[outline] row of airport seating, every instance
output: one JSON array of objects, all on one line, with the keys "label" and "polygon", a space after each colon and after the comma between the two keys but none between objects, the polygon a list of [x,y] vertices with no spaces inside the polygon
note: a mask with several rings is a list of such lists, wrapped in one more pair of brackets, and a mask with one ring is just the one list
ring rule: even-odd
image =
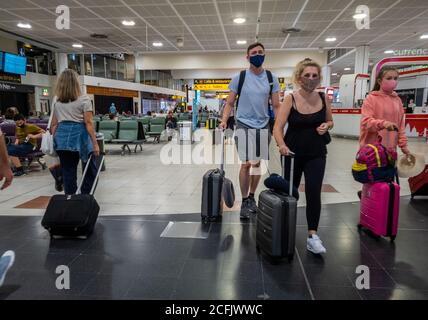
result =
[{"label": "row of airport seating", "polygon": [[127,149],[130,154],[131,152],[130,145],[135,145],[134,152],[136,152],[139,146],[142,151],[142,144],[149,138],[153,138],[155,143],[159,143],[162,132],[166,129],[166,118],[162,117],[155,118],[147,117],[143,118],[138,118],[135,120],[127,120],[123,121],[107,120],[100,121],[94,120],[94,127],[97,132],[103,134],[105,143],[108,144],[122,144],[122,153],[123,155]]}]

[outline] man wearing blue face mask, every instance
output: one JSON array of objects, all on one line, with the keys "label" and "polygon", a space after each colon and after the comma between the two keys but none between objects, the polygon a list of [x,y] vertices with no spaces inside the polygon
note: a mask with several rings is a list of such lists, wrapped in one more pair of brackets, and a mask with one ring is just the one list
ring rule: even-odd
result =
[{"label": "man wearing blue face mask", "polygon": [[269,145],[271,137],[269,130],[270,113],[269,112],[269,100],[271,99],[273,108],[275,113],[279,105],[279,99],[280,85],[277,77],[272,74],[269,70],[264,70],[262,66],[265,59],[265,47],[260,43],[255,43],[248,46],[246,58],[250,64],[249,69],[241,71],[241,73],[233,78],[229,86],[230,92],[226,102],[221,123],[220,128],[226,129],[228,120],[236,100],[236,108],[235,117],[237,121],[236,125],[235,140],[240,160],[242,161],[239,178],[242,197],[241,213],[240,216],[243,219],[249,219],[251,213],[257,212],[257,206],[254,195],[261,177],[260,164],[260,160],[269,160]]}]

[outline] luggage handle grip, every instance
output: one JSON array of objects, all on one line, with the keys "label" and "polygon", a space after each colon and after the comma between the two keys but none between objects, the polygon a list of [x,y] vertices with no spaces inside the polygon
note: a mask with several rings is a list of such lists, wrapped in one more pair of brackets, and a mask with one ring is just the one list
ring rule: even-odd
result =
[{"label": "luggage handle grip", "polygon": [[[293,195],[294,174],[294,163],[295,153],[289,151],[288,158],[289,156],[291,160],[290,169],[289,188],[289,196],[292,197]],[[281,160],[282,172],[283,178],[285,178],[285,158],[286,156],[282,155],[281,156]]]}]

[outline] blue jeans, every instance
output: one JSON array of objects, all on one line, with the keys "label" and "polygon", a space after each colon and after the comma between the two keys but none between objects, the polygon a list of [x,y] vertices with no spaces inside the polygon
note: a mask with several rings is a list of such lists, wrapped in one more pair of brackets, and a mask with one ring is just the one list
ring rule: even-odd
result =
[{"label": "blue jeans", "polygon": [[[80,156],[79,152],[58,150],[57,153],[59,157],[62,171],[63,179],[64,191],[66,195],[71,195],[76,193],[77,189],[77,170],[78,164],[80,160]],[[88,170],[82,185],[81,192],[83,194],[89,194],[95,180],[98,169],[96,163],[96,158],[92,157],[91,161],[90,161]],[[87,163],[82,162],[82,170],[84,170]]]},{"label": "blue jeans", "polygon": [[29,154],[33,152],[34,146],[30,143],[21,143],[23,144],[14,145],[16,144],[11,144],[7,146],[7,150],[10,157],[11,156],[21,158],[25,157]]}]

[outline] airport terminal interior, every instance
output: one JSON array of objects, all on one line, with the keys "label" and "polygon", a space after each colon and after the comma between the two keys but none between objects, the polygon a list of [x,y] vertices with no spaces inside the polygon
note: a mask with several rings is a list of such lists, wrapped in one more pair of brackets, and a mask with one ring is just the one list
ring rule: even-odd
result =
[{"label": "airport terminal interior", "polygon": [[[35,125],[45,130],[56,103],[56,83],[63,70],[74,70],[92,113],[92,123],[101,153],[105,154],[94,196],[100,208],[93,233],[88,238],[52,237],[41,222],[54,195],[63,194],[51,174],[51,167],[60,164],[60,159],[43,153],[39,136],[30,154],[21,157],[21,171],[12,163],[14,177],[11,185],[0,192],[0,255],[12,249],[16,257],[0,286],[0,300],[346,300],[428,300],[428,258],[426,244],[428,233],[428,173],[425,169],[425,190],[416,196],[408,177],[399,177],[398,230],[394,241],[359,227],[362,204],[358,194],[363,185],[354,178],[352,171],[358,150],[362,112],[382,67],[394,67],[399,77],[395,93],[401,100],[404,116],[400,136],[407,139],[409,152],[420,155],[424,166],[428,162],[428,2],[424,0],[298,0],[21,0],[0,0],[0,125],[9,151],[18,134],[17,114],[25,116],[26,125]],[[326,168],[321,190],[321,211],[318,234],[327,252],[315,254],[307,249],[308,233],[305,176],[299,187],[294,254],[293,259],[272,260],[258,245],[259,211],[250,214],[249,219],[242,219],[243,196],[240,186],[241,161],[233,137],[222,138],[220,125],[231,86],[243,70],[255,67],[246,49],[255,42],[263,44],[264,69],[272,72],[280,102],[301,90],[292,78],[297,64],[306,58],[321,66],[317,91],[323,93],[332,111],[331,141],[327,146]],[[207,223],[201,220],[205,172],[219,167],[223,154],[225,176],[233,183],[235,194],[233,206],[221,201],[221,218]],[[260,161],[261,179],[253,198],[257,201],[268,189],[263,182],[273,173],[282,174],[281,154],[273,137],[269,145],[269,160]],[[69,288],[58,288],[59,266],[65,266],[69,273]],[[361,266],[367,268],[369,275],[368,286],[361,288]],[[78,165],[78,183],[82,178],[82,167]],[[397,147],[398,158],[404,154]]]}]

